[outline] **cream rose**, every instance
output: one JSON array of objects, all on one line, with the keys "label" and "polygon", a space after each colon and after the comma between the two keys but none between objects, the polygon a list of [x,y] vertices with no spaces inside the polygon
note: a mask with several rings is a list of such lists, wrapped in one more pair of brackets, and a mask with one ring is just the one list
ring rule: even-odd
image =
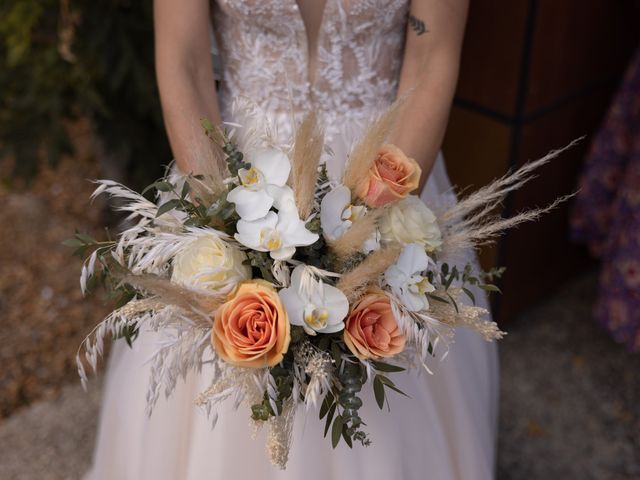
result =
[{"label": "cream rose", "polygon": [[173,271],[171,279],[174,283],[189,287],[204,288],[224,293],[229,292],[240,282],[251,278],[251,268],[243,263],[246,259],[246,255],[241,251],[225,242],[216,235],[212,234],[199,237],[183,249],[173,258]]},{"label": "cream rose", "polygon": [[383,216],[379,227],[383,242],[397,242],[403,245],[414,243],[421,244],[429,253],[437,250],[442,244],[442,236],[434,213],[417,197],[412,195],[391,206]]}]

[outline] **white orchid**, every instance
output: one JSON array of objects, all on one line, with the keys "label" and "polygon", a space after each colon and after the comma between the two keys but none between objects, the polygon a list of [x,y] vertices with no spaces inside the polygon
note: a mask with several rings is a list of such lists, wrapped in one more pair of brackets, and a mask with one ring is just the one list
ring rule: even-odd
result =
[{"label": "white orchid", "polygon": [[355,221],[365,213],[365,206],[356,206],[351,203],[351,191],[345,185],[339,185],[324,196],[321,203],[321,210],[320,214],[321,224],[324,235],[328,240],[333,241],[341,237],[351,226]]},{"label": "white orchid", "polygon": [[[359,219],[366,215],[367,210],[365,206],[359,206],[351,203],[352,193],[345,185],[339,185],[324,196],[321,203],[320,216],[322,230],[325,237],[328,241],[334,241],[338,239]],[[364,242],[362,249],[364,253],[369,253],[380,248],[380,233],[376,228],[371,237]]]},{"label": "white orchid", "polygon": [[248,169],[240,169],[238,173],[241,184],[228,193],[227,200],[234,204],[237,212],[243,220],[253,221],[265,216],[272,206],[279,207],[283,200],[293,195],[291,190],[286,184],[292,166],[287,156],[283,151],[272,148],[259,148],[247,154],[247,159],[252,167]]},{"label": "white orchid", "polygon": [[307,229],[304,222],[299,218],[297,209],[290,206],[277,212],[269,211],[264,217],[253,221],[239,220],[236,225],[237,231],[235,238],[239,243],[253,250],[268,252],[273,259],[284,260],[291,258],[298,246],[306,246],[315,243],[319,237]]},{"label": "white orchid", "polygon": [[429,302],[426,294],[434,291],[435,287],[427,280],[429,279],[419,274],[427,269],[431,261],[425,251],[424,247],[416,243],[406,245],[403,249],[396,262],[387,269],[384,274],[384,281],[391,289],[393,293],[409,311],[415,312],[429,309]]},{"label": "white orchid", "polygon": [[280,290],[279,294],[289,316],[289,320],[292,325],[302,326],[307,334],[312,335],[319,333],[334,333],[344,329],[344,320],[349,310],[348,300],[342,291],[317,279],[306,265],[298,265],[292,272],[290,287]]}]

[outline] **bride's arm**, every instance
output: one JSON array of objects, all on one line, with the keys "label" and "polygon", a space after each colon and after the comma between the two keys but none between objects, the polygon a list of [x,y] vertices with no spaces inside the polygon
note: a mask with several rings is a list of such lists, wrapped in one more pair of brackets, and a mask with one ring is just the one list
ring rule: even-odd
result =
[{"label": "bride's arm", "polygon": [[209,0],[192,0],[185,2],[173,0],[154,0],[155,53],[156,63],[156,72],[165,124],[174,156],[178,166],[183,172],[188,173],[197,169],[196,156],[208,146],[200,125],[200,118],[206,117],[216,124],[220,124],[220,115],[217,102],[210,48],[210,11]]},{"label": "bride's arm", "polygon": [[[413,89],[407,102],[402,106],[396,127],[391,140],[410,156],[416,159],[423,169],[420,188],[424,185],[434,163],[442,142],[457,81],[460,57],[469,0],[412,0],[405,49],[398,94],[401,95]],[[426,31],[422,34],[419,22],[423,22]]]}]

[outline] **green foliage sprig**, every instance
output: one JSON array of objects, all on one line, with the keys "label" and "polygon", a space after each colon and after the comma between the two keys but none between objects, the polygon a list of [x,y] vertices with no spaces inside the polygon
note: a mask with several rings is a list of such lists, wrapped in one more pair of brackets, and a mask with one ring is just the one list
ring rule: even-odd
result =
[{"label": "green foliage sprig", "polygon": [[450,267],[447,262],[441,264],[439,274],[430,269],[424,273],[430,283],[436,286],[438,290],[444,292],[446,297],[433,293],[427,293],[428,298],[440,302],[451,304],[458,313],[459,308],[456,300],[448,291],[455,282],[465,295],[471,300],[475,306],[476,300],[474,293],[467,287],[475,286],[489,293],[496,292],[500,293],[499,287],[492,283],[495,279],[499,279],[503,275],[505,267],[495,268],[487,272],[478,271],[469,263],[465,265],[464,269],[460,271],[457,266]]}]

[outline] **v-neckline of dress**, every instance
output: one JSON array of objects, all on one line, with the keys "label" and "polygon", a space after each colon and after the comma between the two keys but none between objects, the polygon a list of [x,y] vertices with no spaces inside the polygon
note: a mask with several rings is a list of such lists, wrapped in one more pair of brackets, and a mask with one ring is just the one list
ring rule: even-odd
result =
[{"label": "v-neckline of dress", "polygon": [[318,75],[318,60],[319,48],[324,36],[325,24],[329,5],[332,0],[326,0],[323,7],[317,33],[316,42],[313,46],[313,55],[315,59],[315,63],[311,70],[311,56],[309,32],[297,0],[291,0],[294,8],[304,42],[303,54],[306,61],[305,70],[306,73],[305,78],[310,88],[316,83]]}]

